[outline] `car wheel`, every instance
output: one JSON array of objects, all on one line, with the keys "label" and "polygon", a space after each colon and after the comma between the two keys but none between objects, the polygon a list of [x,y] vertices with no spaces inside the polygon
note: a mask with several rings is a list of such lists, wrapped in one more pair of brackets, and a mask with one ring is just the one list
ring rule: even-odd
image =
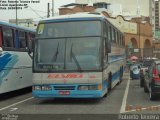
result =
[{"label": "car wheel", "polygon": [[150,88],[149,93],[150,100],[155,100],[156,97],[155,94],[154,95],[150,86],[149,90]]}]

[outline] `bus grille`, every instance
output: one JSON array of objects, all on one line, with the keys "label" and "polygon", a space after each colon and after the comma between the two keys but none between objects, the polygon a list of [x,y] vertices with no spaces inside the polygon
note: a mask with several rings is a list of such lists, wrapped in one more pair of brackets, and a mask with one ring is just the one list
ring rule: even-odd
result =
[{"label": "bus grille", "polygon": [[54,86],[54,89],[57,90],[75,90],[75,86]]}]

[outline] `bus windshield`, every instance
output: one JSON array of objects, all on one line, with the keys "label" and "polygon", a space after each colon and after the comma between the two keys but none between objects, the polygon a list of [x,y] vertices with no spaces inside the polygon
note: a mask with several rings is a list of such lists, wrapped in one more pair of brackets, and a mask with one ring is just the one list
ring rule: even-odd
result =
[{"label": "bus windshield", "polygon": [[80,36],[78,37],[83,36],[100,36],[101,34],[101,22],[99,21],[76,21],[74,22],[64,22],[52,23],[42,24],[44,23],[39,24],[37,31],[37,37],[40,38],[49,38],[66,37],[75,37]]},{"label": "bus windshield", "polygon": [[77,38],[49,39],[42,39],[37,41],[38,43],[36,47],[37,53],[36,51],[35,58],[36,64],[36,68],[39,71],[43,70],[44,71],[55,71],[74,70],[99,70],[101,65],[100,66],[101,61],[100,52],[100,43],[101,45],[100,37],[84,37],[82,38]]}]

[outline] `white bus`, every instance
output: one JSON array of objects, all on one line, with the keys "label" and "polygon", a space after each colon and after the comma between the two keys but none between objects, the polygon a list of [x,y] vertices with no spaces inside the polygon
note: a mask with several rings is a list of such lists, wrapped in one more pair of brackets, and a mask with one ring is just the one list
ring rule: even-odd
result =
[{"label": "white bus", "polygon": [[36,35],[35,42],[33,64],[33,96],[39,98],[100,98],[107,95],[108,92],[117,84],[121,82],[123,73],[123,69],[125,64],[125,49],[124,44],[123,33],[121,32],[107,20],[107,18],[100,14],[78,13],[80,14],[65,15],[44,20],[40,21],[38,27]]},{"label": "white bus", "polygon": [[27,87],[32,86],[32,59],[31,59],[29,54],[32,49],[32,40],[34,39],[36,30],[34,30],[14,25],[4,22],[0,22],[0,94],[4,93],[9,92]]}]

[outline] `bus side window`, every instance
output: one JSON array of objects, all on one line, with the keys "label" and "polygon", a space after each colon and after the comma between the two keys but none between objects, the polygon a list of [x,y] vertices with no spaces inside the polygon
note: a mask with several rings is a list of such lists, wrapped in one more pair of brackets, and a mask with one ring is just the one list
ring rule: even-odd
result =
[{"label": "bus side window", "polygon": [[19,44],[20,46],[18,47],[22,48],[26,48],[26,44],[25,33],[24,31],[19,31]]},{"label": "bus side window", "polygon": [[28,46],[31,51],[33,50],[34,45],[34,41],[35,35],[31,33],[29,33],[28,42]]},{"label": "bus side window", "polygon": [[125,41],[123,36],[121,36],[122,41],[122,45],[125,46]]},{"label": "bus side window", "polygon": [[118,44],[117,33],[115,29],[114,30],[115,42],[118,46]]},{"label": "bus side window", "polygon": [[2,31],[0,27],[0,47],[2,47]]},{"label": "bus side window", "polygon": [[116,35],[115,30],[116,29],[112,28],[112,40],[115,44],[116,40]]},{"label": "bus side window", "polygon": [[25,37],[26,47],[28,47],[28,41],[29,39],[28,32],[25,32]]},{"label": "bus side window", "polygon": [[13,30],[10,28],[3,28],[3,32],[4,46],[7,47],[14,47],[14,46],[13,37],[14,39],[13,34]]},{"label": "bus side window", "polygon": [[121,33],[119,36],[120,41],[120,45],[123,46],[123,43]]},{"label": "bus side window", "polygon": [[117,36],[118,40],[117,38],[117,44],[120,45],[120,39],[119,32],[117,32]]},{"label": "bus side window", "polygon": [[105,39],[108,35],[108,28],[106,23],[104,23],[104,33],[103,31],[104,34]]},{"label": "bus side window", "polygon": [[112,41],[112,31],[111,26],[109,26],[108,35],[108,40],[111,41]]}]

